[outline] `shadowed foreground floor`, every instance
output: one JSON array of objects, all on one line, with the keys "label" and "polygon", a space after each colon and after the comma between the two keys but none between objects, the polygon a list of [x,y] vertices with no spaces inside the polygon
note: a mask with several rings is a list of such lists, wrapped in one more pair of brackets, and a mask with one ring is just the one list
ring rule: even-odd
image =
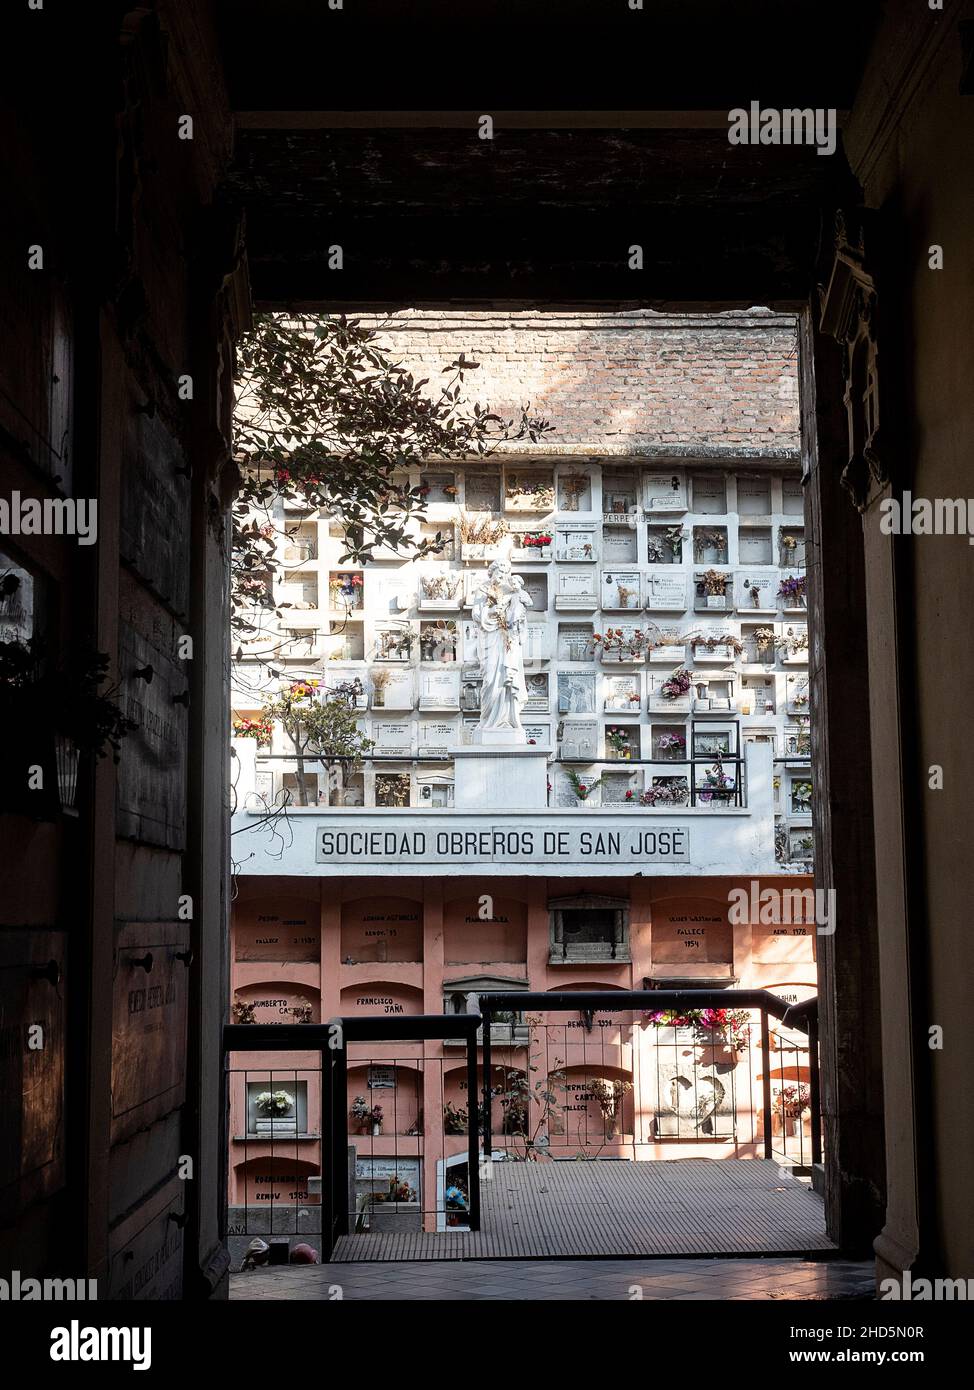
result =
[{"label": "shadowed foreground floor", "polygon": [[639,1296],[646,1300],[801,1300],[870,1299],[875,1293],[873,1262],[826,1261],[821,1263],[782,1259],[678,1260],[483,1261],[340,1264],[321,1266],[286,1266],[231,1276],[231,1300],[250,1300],[497,1301],[627,1301]]}]

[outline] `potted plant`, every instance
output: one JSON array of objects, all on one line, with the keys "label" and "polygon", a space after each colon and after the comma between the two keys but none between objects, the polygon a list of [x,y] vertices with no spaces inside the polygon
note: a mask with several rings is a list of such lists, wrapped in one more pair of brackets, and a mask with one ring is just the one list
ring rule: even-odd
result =
[{"label": "potted plant", "polygon": [[778,1100],[782,1121],[782,1131],[787,1136],[795,1136],[799,1133],[802,1117],[810,1108],[810,1087],[805,1083],[783,1087],[778,1094]]},{"label": "potted plant", "polygon": [[448,1100],[443,1107],[444,1132],[449,1135],[465,1135],[468,1130],[469,1120],[467,1107],[456,1106]]},{"label": "potted plant", "polygon": [[349,1112],[351,1117],[358,1124],[360,1133],[376,1136],[382,1133],[383,1111],[381,1105],[371,1105],[365,1096],[357,1095],[354,1100]]},{"label": "potted plant", "polygon": [[607,726],[606,731],[606,743],[609,756],[614,759],[623,760],[631,760],[633,751],[632,744],[632,732],[629,728],[622,726]]},{"label": "potted plant", "polygon": [[375,668],[370,673],[372,689],[372,703],[374,709],[384,707],[387,689],[390,679],[390,672],[380,668]]},{"label": "potted plant", "polygon": [[705,607],[710,608],[723,609],[727,608],[727,587],[729,576],[711,568],[703,573],[696,581],[696,590],[698,597],[705,598]]},{"label": "potted plant", "polygon": [[662,733],[657,740],[657,754],[661,760],[681,760],[685,757],[686,745],[686,739],[684,735],[679,733]]},{"label": "potted plant", "polygon": [[640,806],[653,808],[659,805],[674,806],[686,805],[689,798],[689,783],[685,777],[654,779],[654,784],[637,795],[631,790],[626,792],[626,801],[630,803],[638,800]]},{"label": "potted plant", "polygon": [[709,560],[715,563],[726,563],[727,549],[727,537],[724,531],[716,529],[702,529],[696,532],[694,542],[695,558],[699,561],[705,561]]},{"label": "potted plant", "polygon": [[623,1099],[632,1089],[632,1082],[617,1080],[608,1081],[601,1078],[595,1078],[586,1083],[585,1094],[598,1105],[602,1117],[606,1140],[611,1140],[617,1137],[620,1106]]},{"label": "potted plant", "polygon": [[778,595],[783,601],[784,609],[798,609],[806,607],[806,575],[788,576],[779,581]]}]

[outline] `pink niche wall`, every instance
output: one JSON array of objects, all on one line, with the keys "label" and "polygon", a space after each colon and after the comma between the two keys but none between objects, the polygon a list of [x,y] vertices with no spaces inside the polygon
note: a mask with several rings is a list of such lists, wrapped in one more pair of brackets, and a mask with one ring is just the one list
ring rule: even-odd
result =
[{"label": "pink niche wall", "polygon": [[343,964],[395,962],[418,962],[423,960],[423,925],[424,909],[422,901],[400,896],[361,896],[347,901],[342,905],[341,922],[341,960]]},{"label": "pink niche wall", "polygon": [[443,909],[444,960],[447,965],[500,963],[523,964],[527,959],[527,904],[519,900],[487,893],[487,903],[482,905],[480,895],[467,895],[446,900]]}]

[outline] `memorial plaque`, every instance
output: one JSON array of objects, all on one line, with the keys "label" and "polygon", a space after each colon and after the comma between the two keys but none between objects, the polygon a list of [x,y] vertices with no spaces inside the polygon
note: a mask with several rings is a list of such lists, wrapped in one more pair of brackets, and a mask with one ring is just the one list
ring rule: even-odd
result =
[{"label": "memorial plaque", "polygon": [[749,477],[739,475],[737,479],[737,508],[739,516],[768,515],[772,512],[770,479],[765,477]]},{"label": "memorial plaque", "polygon": [[[575,808],[582,804],[586,806],[596,806],[600,804],[600,788],[597,778],[592,774],[578,774],[579,783],[590,790],[584,800],[578,797],[573,783],[567,771],[559,768],[555,773],[553,781],[554,805],[559,808]],[[563,752],[563,756],[570,756]]]},{"label": "memorial plaque", "polygon": [[116,787],[117,835],[181,851],[185,842],[186,762],[188,712],[186,703],[189,680],[185,662],[176,661],[177,630],[173,619],[158,606],[129,588],[122,602],[122,617],[119,624],[119,703],[125,715],[137,726],[122,740]]},{"label": "memorial plaque", "polygon": [[738,534],[738,549],[740,563],[746,565],[771,565],[774,560],[770,530],[742,527]]},{"label": "memorial plaque", "polygon": [[3,1118],[0,1124],[0,1221],[11,1221],[32,1202],[49,1195],[64,1186],[64,998],[65,933],[7,929],[0,933],[0,1094],[3,1098]]},{"label": "memorial plaque", "polygon": [[798,962],[812,963],[815,958],[815,924],[792,924],[752,925],[752,957],[756,964],[772,964]]},{"label": "memorial plaque", "polygon": [[456,720],[421,720],[418,727],[419,738],[418,749],[418,756],[447,756],[450,749],[458,744],[458,726]]},{"label": "memorial plaque", "polygon": [[562,721],[561,730],[560,752],[563,758],[585,761],[595,761],[598,756],[598,724],[594,721],[583,721],[567,719]]},{"label": "memorial plaque", "polygon": [[634,563],[637,559],[637,537],[634,529],[611,526],[604,531],[602,541],[602,553],[604,561],[616,565]]},{"label": "memorial plaque", "polygon": [[625,570],[604,571],[601,577],[601,609],[612,611],[638,610],[642,607],[641,594],[641,577],[639,571]]},{"label": "memorial plaque", "polygon": [[596,540],[594,527],[590,525],[581,527],[559,527],[557,532],[556,547],[556,559],[568,561],[594,561],[597,557]]},{"label": "memorial plaque", "polygon": [[595,577],[591,570],[585,571],[559,571],[556,575],[555,609],[594,609],[597,605]]},{"label": "memorial plaque", "polygon": [[558,712],[564,714],[595,713],[595,673],[569,672],[559,672],[558,677]]},{"label": "memorial plaque", "polygon": [[459,709],[460,693],[460,670],[448,670],[446,671],[426,671],[421,674],[421,682],[420,709],[431,709],[454,710]]},{"label": "memorial plaque", "polygon": [[530,599],[533,613],[544,613],[547,609],[547,581],[545,575],[534,571],[526,571],[519,574],[524,583],[524,591]]},{"label": "memorial plaque", "polygon": [[[283,1024],[303,1021],[319,1022],[320,1008],[318,992],[313,986],[296,984],[291,982],[272,981],[264,983],[253,983],[237,987],[234,991],[234,1002],[251,1005],[254,1012],[254,1021],[258,1024]],[[291,1118],[287,1123],[294,1133],[294,1122]],[[305,1017],[310,1006],[310,1017]]]},{"label": "memorial plaque", "polygon": [[122,558],[174,612],[184,616],[188,610],[190,566],[190,483],[187,474],[187,459],[161,414],[141,412],[132,416],[134,437],[126,451],[126,462],[123,468],[119,546]]},{"label": "memorial plaque", "polygon": [[344,963],[359,963],[375,961],[417,961],[422,959],[422,908],[414,900],[396,897],[370,897],[355,900],[343,906],[341,928],[341,956]]},{"label": "memorial plaque", "polygon": [[360,1015],[367,1014],[402,1015],[417,1015],[422,1013],[423,1000],[422,991],[399,981],[386,981],[373,984],[357,984],[349,986],[341,991],[340,1001],[342,1014]]},{"label": "memorial plaque", "polygon": [[186,1183],[175,1179],[152,1196],[110,1233],[108,1301],[174,1301],[183,1298],[183,1223]]},{"label": "memorial plaque", "polygon": [[482,680],[477,676],[472,676],[466,672],[461,676],[460,705],[462,711],[479,711],[481,694]]},{"label": "memorial plaque", "polygon": [[695,475],[692,481],[693,512],[707,514],[722,514],[726,512],[726,487],[724,477],[719,475]]},{"label": "memorial plaque", "polygon": [[404,571],[370,570],[367,576],[367,591],[369,612],[379,615],[393,615],[409,611],[415,602],[414,581],[411,575]]},{"label": "memorial plaque", "polygon": [[649,679],[650,683],[648,700],[650,711],[670,714],[685,713],[689,711],[691,697],[689,693],[668,698],[663,692],[663,688],[669,677],[663,673],[659,675],[650,675]]},{"label": "memorial plaque", "polygon": [[549,683],[549,675],[544,672],[526,672],[525,677],[527,697],[522,713],[535,713],[548,712],[550,706]]},{"label": "memorial plaque", "polygon": [[646,608],[655,611],[665,611],[684,612],[688,607],[686,577],[681,574],[671,575],[654,571],[648,577]]},{"label": "memorial plaque", "polygon": [[550,655],[548,625],[546,620],[536,621],[529,618],[522,634],[522,648],[524,664],[526,669],[530,664],[544,661],[548,659]]},{"label": "memorial plaque", "polygon": [[736,606],[739,611],[776,611],[777,603],[777,576],[761,575],[743,571],[735,575]]},{"label": "memorial plaque", "polygon": [[549,722],[533,722],[525,721],[524,726],[527,742],[541,747],[549,747],[551,742],[551,726]]},{"label": "memorial plaque", "polygon": [[[411,669],[403,670],[392,667],[383,667],[383,673],[386,679],[381,691],[373,691],[373,710],[384,709],[392,711],[402,711],[413,710],[415,703],[415,686],[414,673]],[[382,698],[376,699],[377,693]]]},{"label": "memorial plaque", "polygon": [[558,635],[558,657],[560,661],[574,662],[579,661],[589,661],[593,654],[593,627],[591,623],[568,624],[559,624]]},{"label": "memorial plaque", "polygon": [[465,510],[472,513],[495,512],[500,510],[500,471],[492,473],[466,473],[465,478]]},{"label": "memorial plaque", "polygon": [[644,481],[647,510],[653,512],[681,512],[687,510],[687,491],[685,474],[679,470],[665,473],[648,473]]},{"label": "memorial plaque", "polygon": [[691,961],[703,961],[708,963],[731,964],[733,960],[733,933],[722,909],[705,903],[687,903],[685,907],[671,906],[653,919],[652,930],[652,960],[654,964],[684,965]]},{"label": "memorial plaque", "polygon": [[601,789],[603,806],[629,804],[627,796],[631,791],[633,800],[638,799],[639,781],[639,774],[635,772],[624,773],[606,772],[603,776]]},{"label": "memorial plaque", "polygon": [[238,901],[235,905],[234,936],[236,961],[314,962],[320,958],[320,911],[317,903],[299,898],[278,898]]},{"label": "memorial plaque", "polygon": [[418,597],[419,607],[425,611],[435,611],[439,609],[454,610],[460,606],[463,592],[463,571],[449,571],[444,573],[423,575],[420,579]]},{"label": "memorial plaque", "polygon": [[636,675],[613,675],[604,678],[603,693],[603,706],[606,711],[639,713],[641,700],[640,676]]},{"label": "memorial plaque", "polygon": [[800,479],[796,478],[783,480],[782,488],[782,511],[784,515],[804,516],[804,493]]},{"label": "memorial plaque", "polygon": [[412,748],[412,726],[411,722],[374,719],[371,726],[371,738],[375,741],[375,753],[401,753],[408,756]]},{"label": "memorial plaque", "polygon": [[189,947],[189,924],[182,922],[162,923],[128,923],[116,933],[113,1005],[112,1092],[112,1144],[117,1143],[183,1104],[185,1097]]}]

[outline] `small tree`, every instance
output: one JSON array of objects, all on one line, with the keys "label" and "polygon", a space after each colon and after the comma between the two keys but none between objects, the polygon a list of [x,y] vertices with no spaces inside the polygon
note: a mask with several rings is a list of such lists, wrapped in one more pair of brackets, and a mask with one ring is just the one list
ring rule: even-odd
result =
[{"label": "small tree", "polygon": [[299,806],[309,805],[306,760],[313,758],[323,760],[330,764],[327,769],[329,799],[333,789],[341,790],[345,779],[360,766],[361,756],[374,746],[374,742],[363,735],[359,728],[354,710],[344,698],[321,698],[318,682],[298,680],[263,702],[262,716],[280,725],[293,748],[296,759],[296,780]]},{"label": "small tree", "polygon": [[437,458],[468,458],[486,454],[500,443],[527,437],[535,441],[550,428],[545,420],[531,418],[523,408],[519,421],[505,421],[479,403],[468,406],[460,393],[466,373],[479,366],[462,354],[442,372],[446,381],[438,391],[427,393],[428,379],[415,380],[359,322],[341,317],[304,318],[266,312],[255,316],[253,329],[238,349],[240,380],[235,417],[236,458],[242,473],[232,538],[233,626],[242,633],[254,630],[246,612],[268,592],[273,573],[277,530],[270,517],[273,504],[279,497],[304,504],[306,516],[323,509],[345,524],[346,550],[340,560],[368,561],[378,546],[392,547],[407,559],[441,551],[442,536],[419,539],[409,533],[409,519],[424,516],[425,495],[402,480],[403,469]]}]

